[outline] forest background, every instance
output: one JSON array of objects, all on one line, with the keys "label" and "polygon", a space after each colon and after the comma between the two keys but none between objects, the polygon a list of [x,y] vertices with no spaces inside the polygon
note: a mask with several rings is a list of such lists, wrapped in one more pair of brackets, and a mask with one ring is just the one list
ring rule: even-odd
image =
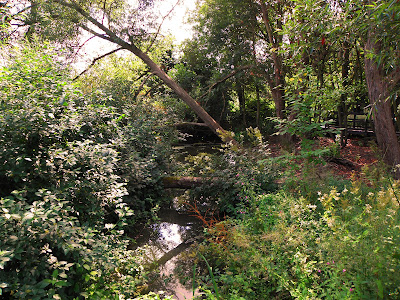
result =
[{"label": "forest background", "polygon": [[[178,47],[170,37],[161,34],[162,23],[172,11],[157,13],[157,1],[44,0],[0,1],[2,62],[0,89],[0,194],[1,198],[0,291],[3,298],[62,299],[96,298],[103,299],[158,299],[163,296],[148,292],[148,270],[129,248],[136,227],[157,216],[157,211],[172,204],[165,192],[166,178],[201,178],[205,184],[189,190],[186,202],[192,204],[201,199],[208,206],[195,208],[205,226],[204,241],[192,244],[191,262],[204,268],[194,268],[190,281],[207,299],[257,299],[262,298],[293,299],[399,299],[399,201],[400,148],[396,132],[399,128],[400,49],[398,44],[400,31],[400,5],[399,1],[320,1],[200,0],[189,18],[194,23],[193,36]],[[376,150],[377,164],[365,167],[350,178],[337,177],[326,168],[326,161],[345,162],[340,156],[350,137],[350,123],[371,121],[374,136],[369,147]],[[219,154],[202,153],[179,162],[171,149],[175,143],[201,138],[196,134],[205,126],[225,144]],[[77,59],[84,32],[110,42],[116,47],[97,58],[80,74],[69,66]],[[268,142],[274,134],[279,137],[279,153],[272,156]],[[326,148],[322,143],[328,135],[335,137]],[[354,157],[348,164],[356,170],[358,158]],[[206,218],[211,205],[215,215]]]}]

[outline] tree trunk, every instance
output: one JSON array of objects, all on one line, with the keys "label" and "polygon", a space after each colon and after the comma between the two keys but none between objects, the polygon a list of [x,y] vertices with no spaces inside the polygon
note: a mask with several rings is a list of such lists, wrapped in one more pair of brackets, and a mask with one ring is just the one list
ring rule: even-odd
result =
[{"label": "tree trunk", "polygon": [[186,91],[171,78],[155,63],[151,60],[149,56],[134,45],[125,43],[125,48],[140,58],[145,64],[149,66],[152,72],[157,76],[169,87],[177,94],[179,98],[185,102],[207,125],[213,132],[227,141],[235,141],[228,136],[223,128],[201,107],[198,102],[191,97]]},{"label": "tree trunk", "polygon": [[246,105],[244,89],[242,83],[241,84],[240,79],[237,78],[236,81],[236,90],[238,98],[239,104],[240,113],[242,117],[243,126],[246,127],[247,127],[246,114]]},{"label": "tree trunk", "polygon": [[136,46],[133,42],[129,43],[127,42],[108,27],[94,18],[77,3],[74,1],[68,2],[64,0],[52,0],[55,2],[65,7],[71,8],[84,17],[86,20],[105,33],[99,33],[84,24],[79,24],[81,28],[94,35],[120,46],[120,47],[129,51],[139,58],[150,68],[151,72],[157,76],[170,88],[176,93],[179,98],[183,101],[206,123],[208,127],[224,141],[229,142],[237,143],[207,112],[200,106],[198,102],[191,97],[184,89],[171,78],[144,52]]},{"label": "tree trunk", "polygon": [[[340,143],[341,147],[345,147],[347,145],[348,127],[348,115],[347,96],[348,96],[346,91],[341,94],[341,98],[340,103],[338,108],[339,126],[342,128],[340,136]],[[349,71],[350,60],[349,53],[349,44],[345,41],[343,44],[343,51],[342,74],[342,86],[345,91],[348,87],[349,81],[349,77],[348,79]],[[356,118],[356,115],[353,116]]]},{"label": "tree trunk", "polygon": [[257,102],[256,119],[256,126],[260,129],[261,129],[260,124],[260,108],[261,104],[260,97],[260,90],[258,85],[256,81],[255,86],[256,84],[256,96]]},{"label": "tree trunk", "polygon": [[[400,162],[400,147],[395,130],[391,108],[391,104],[389,99],[391,88],[389,81],[386,77],[383,69],[375,62],[374,58],[369,58],[366,54],[365,63],[365,73],[367,84],[370,103],[373,109],[373,116],[375,128],[375,132],[379,148],[382,150],[384,157],[384,161],[391,167],[396,167]],[[370,30],[365,46],[365,54],[371,53],[376,54],[380,52],[380,46],[374,35]],[[400,178],[400,173],[398,168],[395,173],[396,178]]]},{"label": "tree trunk", "polygon": [[[281,55],[279,55],[277,50],[279,49],[282,36],[275,34],[270,21],[268,14],[268,8],[264,1],[265,0],[259,0],[260,7],[263,21],[267,31],[268,37],[268,41],[271,47],[275,49],[271,52],[272,62],[273,60],[274,71],[273,78],[267,78],[268,83],[270,87],[272,95],[275,105],[276,116],[281,119],[283,119],[285,115],[284,84],[284,75],[282,59]],[[282,29],[282,24],[278,22],[277,26],[278,31]]]},{"label": "tree trunk", "polygon": [[37,4],[34,0],[30,1],[31,8],[29,18],[29,26],[27,31],[25,35],[25,37],[31,44],[33,41],[34,35],[36,30],[37,16]]}]

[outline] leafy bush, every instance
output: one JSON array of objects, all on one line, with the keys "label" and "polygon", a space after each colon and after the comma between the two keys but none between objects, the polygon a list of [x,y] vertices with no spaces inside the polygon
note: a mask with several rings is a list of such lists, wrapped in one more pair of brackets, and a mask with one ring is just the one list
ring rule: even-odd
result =
[{"label": "leafy bush", "polygon": [[[12,297],[40,299],[47,298],[126,298],[135,296],[137,286],[144,283],[142,271],[127,247],[129,241],[123,236],[128,224],[132,224],[150,213],[156,206],[160,192],[155,187],[167,166],[165,157],[168,151],[169,130],[163,130],[164,123],[157,123],[157,115],[166,115],[163,111],[143,106],[121,107],[117,109],[103,104],[99,96],[83,95],[67,78],[68,73],[55,59],[52,50],[26,47],[11,50],[13,56],[7,66],[0,71],[0,141],[3,146],[0,152],[0,193],[2,209],[0,219],[2,240],[0,244],[0,287],[2,292]],[[159,142],[164,138],[166,147]],[[144,207],[148,212],[140,211]]]},{"label": "leafy bush", "polygon": [[115,295],[131,295],[140,283],[141,268],[135,262],[126,249],[128,241],[122,237],[123,231],[117,230],[120,224],[106,224],[102,230],[83,225],[76,216],[76,211],[71,202],[57,197],[49,191],[41,190],[37,194],[37,200],[29,205],[30,200],[23,197],[24,192],[13,192],[13,195],[0,200],[2,208],[0,215],[0,231],[2,238],[0,245],[0,280],[2,292],[15,298],[24,299],[70,299],[80,296],[87,298],[115,298]]},{"label": "leafy bush", "polygon": [[215,270],[219,270],[216,277],[226,295],[237,293],[246,299],[254,299],[268,296],[292,297],[298,299],[393,299],[399,298],[399,252],[397,246],[400,241],[399,219],[399,183],[383,178],[378,182],[369,182],[369,186],[360,180],[356,180],[340,191],[333,186],[325,193],[317,193],[317,203],[306,198],[293,196],[282,192],[272,195],[262,195],[251,198],[251,205],[244,218],[231,228],[222,243],[216,242],[210,237],[207,244],[199,248],[209,260],[213,262]]},{"label": "leafy bush", "polygon": [[[272,191],[277,188],[274,181],[277,176],[269,158],[269,152],[268,145],[262,141],[262,137],[258,129],[249,128],[243,136],[239,137],[242,144],[241,146],[230,144],[223,146],[220,153],[213,155],[214,154],[201,153],[196,156],[186,158],[192,164],[185,168],[187,172],[191,172],[191,175],[198,176],[202,176],[210,182],[192,191],[192,197],[195,199],[200,199],[200,202],[214,203],[216,208],[220,213],[232,216],[236,216],[241,215],[249,204],[250,198],[259,193],[268,192]],[[251,147],[244,146],[247,142]]]}]

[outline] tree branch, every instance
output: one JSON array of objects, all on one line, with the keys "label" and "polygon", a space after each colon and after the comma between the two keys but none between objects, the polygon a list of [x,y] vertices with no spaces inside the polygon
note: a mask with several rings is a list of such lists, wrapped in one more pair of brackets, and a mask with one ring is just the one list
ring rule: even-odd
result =
[{"label": "tree branch", "polygon": [[87,26],[83,24],[81,24],[77,25],[86,31],[94,35],[95,36],[108,41],[113,42],[113,40],[108,36],[104,34],[99,33],[92,29],[91,29]]},{"label": "tree branch", "polygon": [[149,73],[141,83],[139,87],[135,93],[134,96],[134,100],[136,100],[140,92],[143,88],[145,84],[152,75],[155,75],[151,73],[150,74]]},{"label": "tree branch", "polygon": [[88,21],[104,32],[105,34],[98,33],[83,24],[78,24],[82,28],[104,39],[112,42],[129,51],[134,54],[144,62],[150,69],[152,73],[156,75],[170,88],[209,126],[209,128],[226,142],[231,142],[234,144],[238,144],[202,107],[178,84],[161,69],[149,56],[136,46],[133,42],[129,43],[124,40],[111,30],[94,18],[87,12],[74,0],[67,1],[63,0],[47,0],[52,1],[75,11],[82,16]]},{"label": "tree branch", "polygon": [[260,3],[263,21],[266,27],[268,35],[269,41],[274,48],[277,48],[276,42],[273,33],[271,26],[270,21],[268,17],[268,12],[267,7],[265,4],[264,0],[260,0],[259,3]]},{"label": "tree branch", "polygon": [[29,9],[33,8],[34,6],[38,6],[38,4],[33,4],[35,5],[31,5],[26,7],[21,10],[10,16],[10,18],[13,18],[18,15],[24,12]]},{"label": "tree branch", "polygon": [[90,37],[83,42],[82,44],[78,45],[77,49],[73,55],[72,57],[72,61],[74,61],[76,56],[78,55],[79,51],[83,48],[85,44],[95,37],[96,36],[92,36]]},{"label": "tree branch", "polygon": [[121,48],[117,48],[94,59],[90,65],[82,72],[73,79],[73,81],[77,80],[78,78],[84,74],[98,61],[112,54],[117,52],[118,51],[123,49]]},{"label": "tree branch", "polygon": [[63,0],[52,0],[57,3],[63,6],[73,9],[85,18],[91,23],[103,31],[106,35],[98,33],[90,29],[87,25],[79,24],[83,29],[101,38],[115,43],[119,45],[123,48],[128,50],[133,47],[138,50],[138,48],[132,44],[128,43],[118,36],[103,24],[94,18],[77,4],[74,0],[69,0],[72,2],[67,2]]},{"label": "tree branch", "polygon": [[218,85],[222,83],[230,78],[234,76],[238,73],[244,70],[252,68],[254,66],[248,65],[250,66],[244,66],[240,67],[236,70],[232,72],[223,78],[214,83],[208,87],[208,91],[206,92],[197,99],[199,100],[203,98],[210,93],[213,88],[214,88]]},{"label": "tree branch", "polygon": [[158,35],[165,20],[175,9],[176,7],[180,2],[180,0],[178,0],[174,6],[172,8],[163,18],[159,26],[158,25],[157,33],[156,31],[155,35],[150,44],[145,51],[145,53],[148,53],[153,45]]}]

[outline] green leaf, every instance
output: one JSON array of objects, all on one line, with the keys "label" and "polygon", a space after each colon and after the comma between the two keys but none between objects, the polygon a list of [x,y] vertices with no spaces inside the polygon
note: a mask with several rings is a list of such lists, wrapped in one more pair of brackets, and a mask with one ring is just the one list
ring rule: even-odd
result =
[{"label": "green leaf", "polygon": [[383,285],[381,281],[382,280],[376,280],[376,282],[378,289],[378,295],[380,299],[383,299],[384,297],[383,289]]},{"label": "green leaf", "polygon": [[68,282],[66,281],[65,281],[57,281],[55,284],[55,286],[60,287],[64,287],[72,285]]},{"label": "green leaf", "polygon": [[45,279],[43,280],[37,284],[37,286],[39,289],[43,289],[47,287],[48,285],[52,283],[51,280]]}]

